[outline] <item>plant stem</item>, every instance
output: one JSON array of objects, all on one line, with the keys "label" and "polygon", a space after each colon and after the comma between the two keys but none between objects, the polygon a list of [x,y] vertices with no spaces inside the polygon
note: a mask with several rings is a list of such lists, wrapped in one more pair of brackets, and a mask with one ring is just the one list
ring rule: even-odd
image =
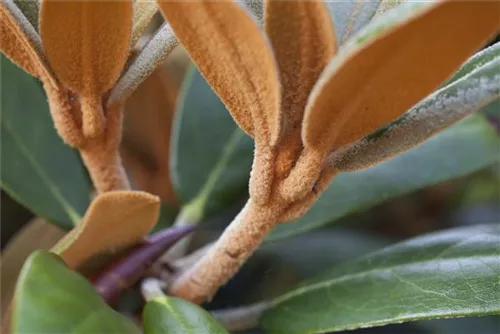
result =
[{"label": "plant stem", "polygon": [[190,269],[176,280],[170,290],[172,294],[195,303],[201,303],[212,298],[220,286],[226,283],[239,269],[261,243],[265,237],[277,223],[276,219],[284,210],[284,206],[264,206],[256,205],[250,198],[245,206],[223,233],[211,249]]},{"label": "plant stem", "polygon": [[131,189],[123,167],[118,151],[112,151],[110,152],[99,145],[91,145],[80,150],[82,158],[88,170],[93,183],[98,192],[104,192],[116,190],[124,190]]},{"label": "plant stem", "polygon": [[166,286],[165,282],[158,280],[154,278],[146,278],[141,282],[140,289],[141,289],[141,293],[146,301],[147,301],[160,297],[165,297],[163,290]]},{"label": "plant stem", "polygon": [[123,111],[122,105],[116,105],[105,109],[106,123],[106,128],[104,133],[97,138],[88,140],[82,147],[79,147],[80,153],[89,173],[94,185],[98,192],[104,192],[116,190],[127,190],[131,188],[123,166],[119,152],[119,147],[121,139]]}]

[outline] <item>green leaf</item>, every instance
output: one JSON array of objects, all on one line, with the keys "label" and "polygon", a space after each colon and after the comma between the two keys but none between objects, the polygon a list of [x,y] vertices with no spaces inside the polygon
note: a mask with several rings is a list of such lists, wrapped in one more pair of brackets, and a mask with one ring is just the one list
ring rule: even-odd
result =
[{"label": "green leaf", "polygon": [[0,148],[2,153],[1,166],[1,187],[19,202],[38,215],[67,229],[73,228],[87,208],[90,197],[90,184],[77,152],[65,145],[56,132],[49,111],[47,102],[40,85],[36,80],[18,68],[2,55],[1,60],[1,111],[2,109]]},{"label": "green leaf", "polygon": [[174,223],[176,218],[179,213],[179,209],[177,206],[167,205],[163,204],[160,209],[160,216],[157,223],[153,229],[149,234],[153,234],[167,228],[172,226],[172,223]]},{"label": "green leaf", "polygon": [[192,70],[185,81],[174,123],[173,132],[171,168],[173,183],[179,199],[185,204],[189,203],[194,205],[199,212],[200,217],[220,210],[240,196],[244,196],[246,192],[253,155],[253,141],[237,127],[227,110],[198,71]]},{"label": "green leaf", "polygon": [[13,309],[11,327],[13,333],[36,333],[40,334],[65,333],[93,333],[140,334],[139,329],[129,320],[107,306],[86,279],[69,269],[59,257],[54,254],[43,251],[37,251],[30,256],[25,263],[18,281],[13,302]]},{"label": "green leaf", "polygon": [[447,129],[432,137],[419,146],[368,169],[360,171],[341,173],[335,177],[329,187],[312,208],[301,218],[293,222],[280,225],[276,230],[272,232],[268,240],[274,240],[298,234],[332,223],[348,214],[368,208],[384,201],[427,186],[465,175],[492,164],[498,160],[499,137],[496,131],[481,114],[476,114]]},{"label": "green leaf", "polygon": [[221,334],[228,333],[209,313],[198,306],[181,299],[173,297],[157,297],[146,304],[143,315],[143,320],[145,334],[183,333],[190,334],[206,333],[207,334]]},{"label": "green leaf", "polygon": [[493,224],[447,230],[423,236],[392,246],[337,267],[300,286],[296,289],[276,299],[271,309],[264,315],[263,326],[271,333],[320,333],[425,319],[496,314],[500,312],[500,282],[498,278],[500,273],[500,225]]},{"label": "green leaf", "polygon": [[[382,237],[360,231],[354,231],[340,226],[332,229],[314,231],[280,241],[279,243],[265,243],[258,251],[259,255],[268,256],[272,262],[278,265],[291,267],[302,279],[309,278],[319,273],[325,269],[335,264],[343,262],[347,260],[361,256],[391,244],[390,240]],[[296,253],[300,248],[300,255]]]},{"label": "green leaf", "polygon": [[362,28],[369,22],[370,22],[376,13],[381,0],[364,1],[354,0],[346,0],[342,1],[325,1],[326,4],[331,14],[337,37],[337,43],[340,45],[344,44],[350,37]]}]

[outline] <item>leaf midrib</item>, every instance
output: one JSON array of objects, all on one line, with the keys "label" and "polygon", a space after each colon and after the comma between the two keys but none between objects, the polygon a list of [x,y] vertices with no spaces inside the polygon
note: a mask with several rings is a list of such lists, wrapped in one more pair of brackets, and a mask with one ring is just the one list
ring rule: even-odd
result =
[{"label": "leaf midrib", "polygon": [[77,211],[64,197],[57,187],[54,186],[50,178],[43,170],[43,169],[32,156],[30,150],[23,144],[22,139],[19,138],[5,120],[3,119],[0,123],[6,131],[12,138],[15,144],[19,147],[19,151],[24,155],[32,167],[35,172],[46,185],[52,195],[59,203],[74,225],[76,225],[81,218]]},{"label": "leaf midrib", "polygon": [[172,314],[178,321],[180,325],[185,331],[185,333],[191,333],[192,327],[186,319],[182,316],[180,312],[179,313],[171,303],[171,299],[167,298],[163,298],[159,300],[155,301],[156,302],[165,306]]},{"label": "leaf midrib", "polygon": [[283,303],[290,299],[312,291],[328,287],[349,280],[369,275],[378,272],[389,271],[393,271],[401,268],[429,263],[440,260],[441,261],[455,261],[460,259],[491,258],[497,259],[499,255],[478,255],[472,256],[459,256],[441,259],[435,257],[431,259],[407,262],[405,263],[392,266],[379,267],[351,274],[342,275],[338,277],[318,282],[292,291],[280,297],[276,298],[273,302],[273,307]]}]

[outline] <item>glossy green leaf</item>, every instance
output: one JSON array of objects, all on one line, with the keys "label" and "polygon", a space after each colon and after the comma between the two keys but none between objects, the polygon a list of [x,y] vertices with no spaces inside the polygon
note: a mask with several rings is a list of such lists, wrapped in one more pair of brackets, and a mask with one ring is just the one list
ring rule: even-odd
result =
[{"label": "glossy green leaf", "polygon": [[416,190],[420,188],[465,175],[492,164],[499,159],[498,151],[500,140],[498,133],[488,122],[482,114],[476,114],[441,132],[431,138],[421,145],[368,169],[360,171],[341,173],[335,177],[329,187],[312,208],[301,218],[293,222],[280,225],[270,236],[267,240],[274,240],[298,234],[332,223],[348,214],[368,208],[384,201]]},{"label": "glossy green leaf", "polygon": [[[289,238],[276,243],[266,243],[258,250],[258,254],[268,256],[273,262],[282,266],[287,266],[292,268],[302,279],[309,278],[334,265],[366,254],[384,247],[392,243],[390,239],[364,232],[345,228],[340,226],[326,230],[318,230],[299,235],[293,238]],[[350,223],[346,221],[346,226]]]},{"label": "glossy green leaf", "polygon": [[270,333],[320,333],[425,319],[496,314],[500,313],[500,282],[498,278],[500,271],[500,224],[451,229],[423,236],[389,247],[332,269],[275,300],[272,309],[264,315],[263,325]]},{"label": "glossy green leaf", "polygon": [[18,68],[2,55],[1,60],[1,108],[2,112],[0,138],[0,148],[2,153],[1,166],[1,187],[19,202],[37,215],[68,229],[78,222],[88,205],[90,197],[90,183],[76,151],[67,146],[57,134],[50,115],[47,102],[39,82]]},{"label": "glossy green leaf", "polygon": [[140,334],[139,329],[129,320],[106,305],[87,280],[67,267],[57,255],[43,251],[37,251],[28,258],[23,267],[17,284],[13,304],[11,327],[13,333],[35,333],[39,334],[66,333],[93,333]]},{"label": "glossy green leaf", "polygon": [[244,196],[246,192],[253,155],[253,141],[237,127],[227,110],[198,71],[192,70],[186,80],[174,122],[172,147],[171,172],[173,181],[178,197],[184,204],[194,202],[201,216],[218,211],[239,197]]},{"label": "glossy green leaf", "polygon": [[221,334],[228,333],[208,312],[196,305],[175,297],[157,297],[146,304],[143,314],[143,321],[145,334],[156,334],[175,333],[196,334],[200,333],[209,334]]}]

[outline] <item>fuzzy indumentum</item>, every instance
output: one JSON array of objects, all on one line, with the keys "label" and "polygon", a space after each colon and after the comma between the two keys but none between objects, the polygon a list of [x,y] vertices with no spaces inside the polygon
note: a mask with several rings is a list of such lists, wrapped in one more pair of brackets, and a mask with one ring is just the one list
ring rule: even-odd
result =
[{"label": "fuzzy indumentum", "polygon": [[337,172],[336,165],[328,165],[328,157],[398,117],[434,90],[498,30],[497,4],[492,2],[444,1],[432,4],[410,4],[397,13],[390,13],[385,21],[378,21],[358,34],[339,51],[328,9],[322,2],[294,1],[265,1],[263,30],[244,9],[236,3],[159,1],[159,5],[180,43],[184,46],[202,74],[224,103],[239,126],[255,140],[255,155],[250,180],[250,200],[205,256],[176,280],[170,290],[174,294],[199,303],[211,298],[220,286],[230,279],[277,223],[293,219],[305,213]]},{"label": "fuzzy indumentum", "polygon": [[[56,129],[65,142],[79,150],[98,193],[81,222],[53,249],[74,269],[94,255],[138,243],[152,228],[158,220],[159,197],[131,190],[118,153],[122,129],[123,103],[180,41],[205,78],[226,105],[237,124],[255,140],[254,162],[250,178],[250,199],[216,243],[191,267],[186,269],[170,286],[170,293],[198,303],[208,300],[234,275],[276,224],[297,218],[308,210],[339,171],[365,168],[410,148],[499,96],[498,79],[491,75],[498,63],[460,70],[468,73],[416,105],[452,76],[461,64],[499,30],[500,1],[442,1],[423,4],[406,4],[379,17],[387,8],[387,1],[377,10],[377,18],[358,33],[360,2],[343,18],[347,22],[339,36],[334,28],[335,2],[328,4],[318,1],[156,1],[167,21],[135,56],[131,48],[158,9],[150,0],[96,1],[40,1],[40,5],[28,5],[25,1],[3,0],[0,4],[0,50],[20,67],[43,82]],[[408,114],[371,139],[365,138],[409,110]],[[260,23],[244,8],[243,2],[253,11]]]}]

